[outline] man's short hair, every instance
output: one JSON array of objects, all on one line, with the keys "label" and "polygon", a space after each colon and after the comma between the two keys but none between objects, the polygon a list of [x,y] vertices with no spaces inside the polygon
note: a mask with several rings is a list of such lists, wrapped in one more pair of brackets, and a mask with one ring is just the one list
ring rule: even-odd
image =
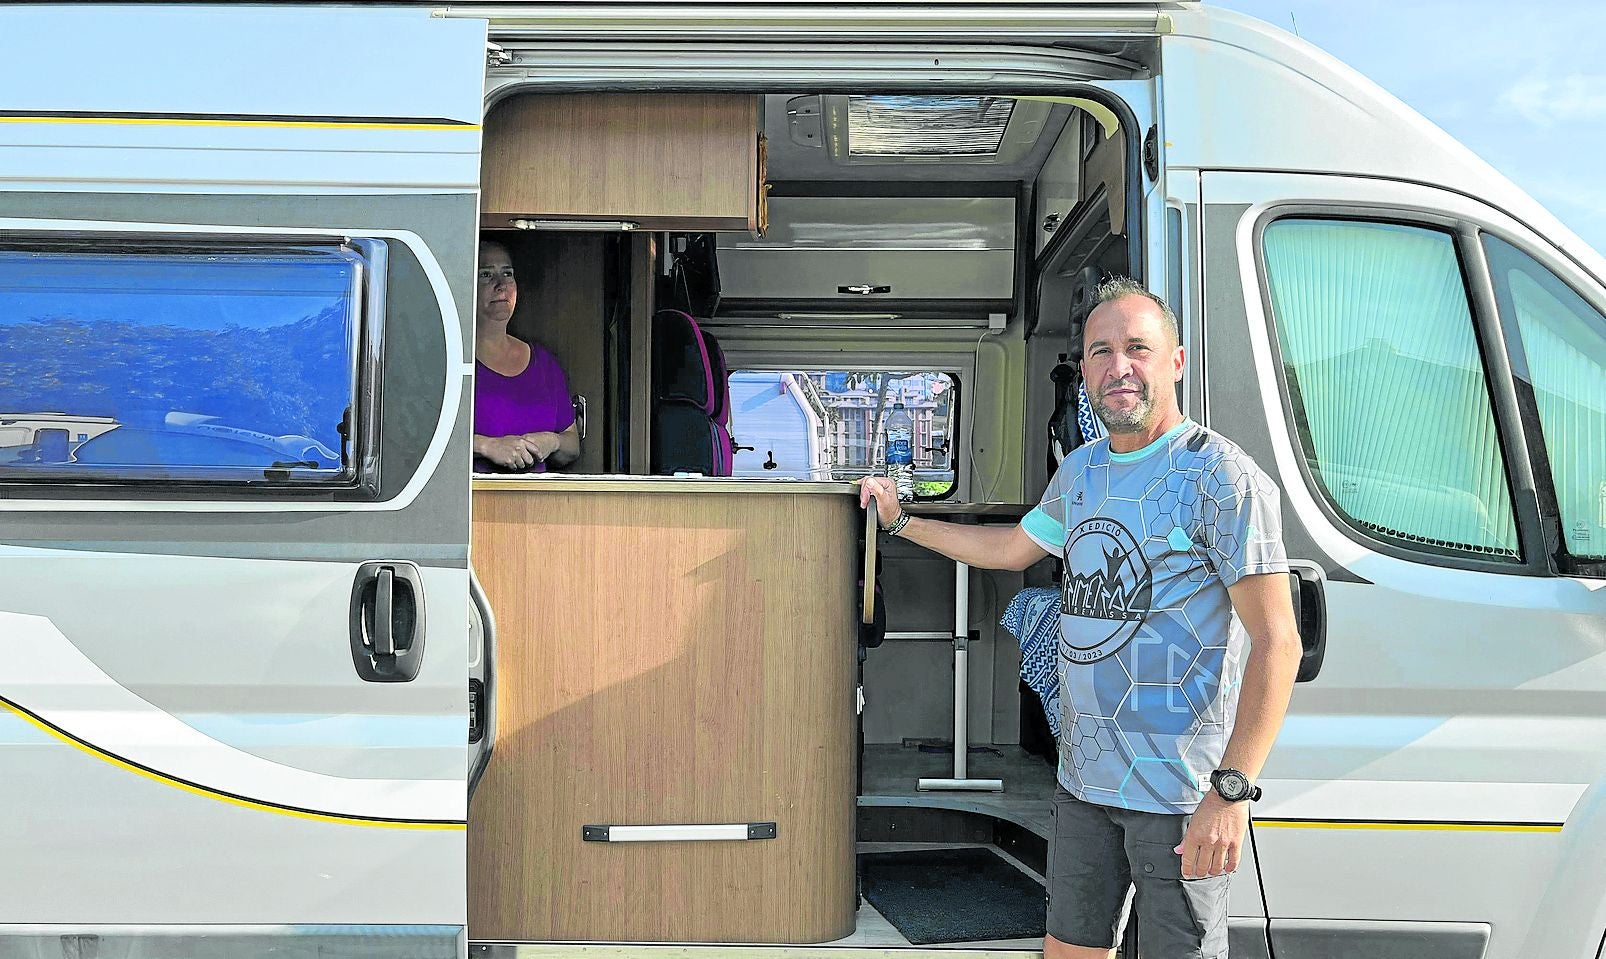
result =
[{"label": "man's short hair", "polygon": [[1095,293],[1095,306],[1133,295],[1140,296],[1151,301],[1159,307],[1174,345],[1180,345],[1179,325],[1176,316],[1162,298],[1150,291],[1133,278],[1120,275],[1111,275],[1100,282]]}]

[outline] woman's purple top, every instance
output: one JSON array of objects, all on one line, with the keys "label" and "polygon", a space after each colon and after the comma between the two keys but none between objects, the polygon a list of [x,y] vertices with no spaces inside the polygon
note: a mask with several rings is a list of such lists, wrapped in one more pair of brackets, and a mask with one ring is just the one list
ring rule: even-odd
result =
[{"label": "woman's purple top", "polygon": [[[524,371],[513,376],[505,376],[476,361],[473,433],[481,436],[495,437],[536,432],[562,433],[574,423],[573,407],[565,376],[556,358],[541,346],[530,343],[530,362]],[[515,472],[476,455],[473,468],[480,472]],[[546,472],[545,463],[537,463],[523,472]]]}]

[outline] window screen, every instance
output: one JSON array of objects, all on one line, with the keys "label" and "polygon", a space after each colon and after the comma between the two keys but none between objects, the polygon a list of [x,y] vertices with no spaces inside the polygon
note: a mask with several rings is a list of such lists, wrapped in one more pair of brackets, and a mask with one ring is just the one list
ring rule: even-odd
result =
[{"label": "window screen", "polygon": [[1527,365],[1514,363],[1514,374],[1531,386],[1544,437],[1556,493],[1565,545],[1572,556],[1592,561],[1606,560],[1606,319],[1573,290],[1530,257],[1500,239],[1486,236],[1484,241],[1501,311],[1515,319]]},{"label": "window screen", "polygon": [[356,479],[350,438],[357,397],[363,306],[367,285],[378,281],[365,267],[380,244],[212,244],[81,240],[73,243],[0,244],[0,480],[56,483],[149,481],[258,484],[347,483]]},{"label": "window screen", "polygon": [[733,437],[740,447],[734,460],[734,476],[848,480],[884,472],[884,424],[897,402],[902,402],[912,421],[916,497],[938,499],[952,494],[957,480],[954,431],[958,422],[956,380],[949,373],[821,370],[736,370],[730,377]]},{"label": "window screen", "polygon": [[1416,550],[1489,559],[1518,559],[1519,552],[1510,495],[1463,274],[1452,235],[1430,229],[1381,223],[1287,218],[1270,225],[1263,236],[1266,277],[1295,417],[1308,466],[1334,508],[1347,520],[1383,541]]}]

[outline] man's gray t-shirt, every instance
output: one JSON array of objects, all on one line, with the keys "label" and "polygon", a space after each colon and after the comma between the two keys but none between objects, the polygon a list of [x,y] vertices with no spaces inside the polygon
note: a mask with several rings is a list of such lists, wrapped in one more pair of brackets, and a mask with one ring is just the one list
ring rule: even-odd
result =
[{"label": "man's gray t-shirt", "polygon": [[1247,638],[1226,589],[1246,575],[1287,571],[1277,487],[1242,450],[1215,432],[1186,420],[1145,448],[1128,454],[1112,452],[1107,438],[1075,449],[1061,464],[1038,506],[1022,520],[1022,529],[1046,551],[1065,560],[1059,647],[1063,712],[1058,779],[1068,791],[1083,801],[1157,813],[1192,813],[1208,786],[1209,772],[1219,767],[1235,719]]}]

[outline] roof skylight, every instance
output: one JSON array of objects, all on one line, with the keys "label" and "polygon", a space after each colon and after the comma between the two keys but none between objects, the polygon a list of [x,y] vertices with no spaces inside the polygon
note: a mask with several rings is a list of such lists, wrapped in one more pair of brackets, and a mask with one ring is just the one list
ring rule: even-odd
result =
[{"label": "roof skylight", "polygon": [[852,96],[848,98],[848,137],[849,157],[887,156],[934,157],[991,156],[998,152],[1015,105],[1014,99],[991,97],[933,96]]}]

